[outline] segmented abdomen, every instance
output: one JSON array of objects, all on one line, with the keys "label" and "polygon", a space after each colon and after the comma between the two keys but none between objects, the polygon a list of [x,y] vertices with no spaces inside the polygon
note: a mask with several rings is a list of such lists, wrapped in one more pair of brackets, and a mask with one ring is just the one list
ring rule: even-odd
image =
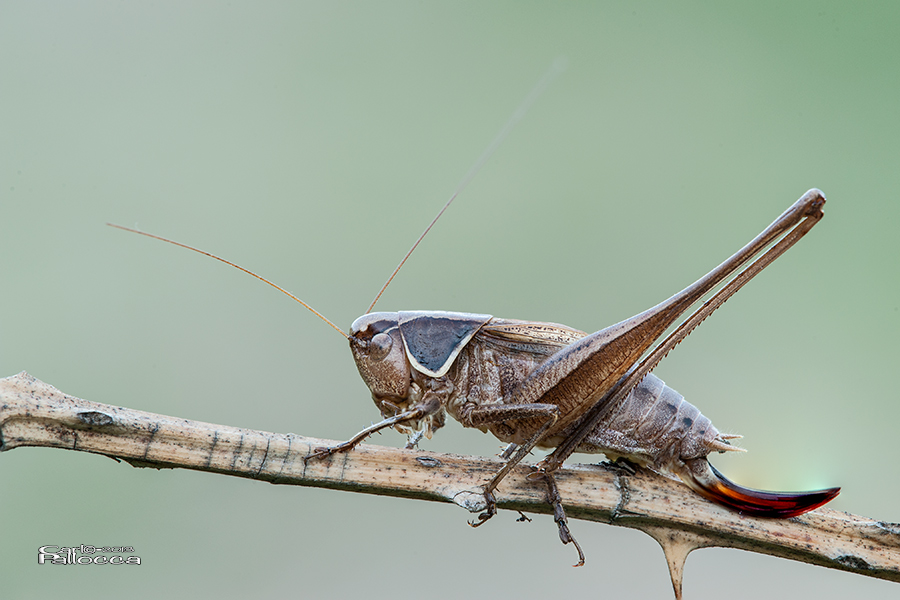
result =
[{"label": "segmented abdomen", "polygon": [[683,396],[652,374],[648,374],[644,379],[626,398],[621,405],[596,426],[578,448],[577,452],[602,452],[611,458],[624,457],[659,471],[671,473],[685,460],[703,457],[714,451],[737,450],[726,441],[729,436],[723,436],[697,408],[685,400]]}]

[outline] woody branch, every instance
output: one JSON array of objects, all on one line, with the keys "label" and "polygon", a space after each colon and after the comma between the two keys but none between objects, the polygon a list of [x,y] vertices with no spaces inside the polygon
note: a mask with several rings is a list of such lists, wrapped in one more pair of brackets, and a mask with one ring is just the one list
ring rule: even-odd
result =
[{"label": "woody branch", "polygon": [[[0,452],[23,446],[42,446],[89,452],[124,460],[137,467],[195,469],[279,483],[454,503],[476,513],[484,507],[479,489],[503,464],[497,459],[360,445],[357,449],[321,460],[305,460],[318,447],[334,445],[333,441],[210,424],[95,403],[69,396],[23,372],[0,380]],[[713,546],[738,548],[900,582],[900,526],[824,508],[787,520],[748,518],[708,502],[678,483],[645,471],[629,474],[601,466],[572,465],[557,472],[558,486],[570,518],[601,522],[643,530],[662,542],[667,538],[690,539],[691,548]],[[544,486],[526,480],[531,466],[521,464],[511,472],[495,495],[499,508],[549,514]]]}]

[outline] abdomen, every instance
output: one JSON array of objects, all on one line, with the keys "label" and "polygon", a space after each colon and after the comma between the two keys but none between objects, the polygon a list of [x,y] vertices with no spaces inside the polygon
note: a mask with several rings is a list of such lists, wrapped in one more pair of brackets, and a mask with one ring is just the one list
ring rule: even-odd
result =
[{"label": "abdomen", "polygon": [[733,436],[723,436],[707,418],[681,395],[653,374],[648,374],[619,407],[598,424],[576,451],[592,453],[603,452],[613,459],[623,457],[663,473],[674,475],[679,470],[684,461],[705,456],[714,451],[738,450],[726,441]]}]

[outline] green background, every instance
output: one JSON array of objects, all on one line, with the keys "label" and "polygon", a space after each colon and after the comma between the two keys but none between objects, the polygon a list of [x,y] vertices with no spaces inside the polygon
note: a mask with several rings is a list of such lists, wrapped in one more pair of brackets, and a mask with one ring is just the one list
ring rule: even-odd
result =
[{"label": "green background", "polygon": [[[832,508],[900,522],[898,449],[898,220],[900,5],[893,3],[548,3],[39,3],[6,1],[0,12],[0,377],[24,370],[68,393],[94,401],[242,427],[344,440],[378,417],[342,339],[302,308],[243,274],[186,251],[104,227],[107,221],[138,227],[216,252],[280,283],[345,327],[361,314],[390,271],[543,72],[560,55],[569,64],[432,232],[378,305],[381,310],[443,309],[558,322],[591,332],[636,313],[682,289],[749,240],[811,186],[828,195],[825,221],[674,351],[656,371],[725,431],[741,433],[749,454],[712,459],[734,481],[770,490],[844,486]],[[651,538],[632,530],[576,521],[572,529],[587,553],[587,566],[573,570],[574,551],[559,544],[550,516],[523,526],[507,511],[476,531],[456,506],[281,486],[195,472],[134,469],[98,456],[45,449],[20,449],[0,457],[0,593],[4,598],[203,597],[298,595],[316,597],[669,597],[663,553]],[[689,557],[684,581],[689,598],[898,597],[896,584],[738,551],[708,548]],[[39,545],[134,545],[142,567],[48,568],[35,564]],[[450,422],[424,449],[491,455],[498,441]],[[402,435],[388,431],[376,443],[402,445]]]}]

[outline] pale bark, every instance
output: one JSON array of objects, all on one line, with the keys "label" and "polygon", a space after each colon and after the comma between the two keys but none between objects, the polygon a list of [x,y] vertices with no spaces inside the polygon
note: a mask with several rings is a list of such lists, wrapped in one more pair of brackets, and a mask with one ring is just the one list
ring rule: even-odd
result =
[{"label": "pale bark", "polygon": [[[305,461],[313,450],[336,442],[288,434],[278,434],[198,422],[90,402],[69,396],[23,372],[0,380],[0,451],[23,446],[45,446],[103,454],[142,467],[196,469],[274,482],[454,503],[477,513],[485,506],[479,489],[503,464],[497,459],[361,445],[351,452]],[[643,471],[631,474],[614,467],[574,464],[557,471],[559,489],[569,517],[640,529],[655,537],[665,549],[676,591],[680,595],[680,571],[687,553],[696,548],[714,546],[738,548],[900,582],[900,526],[825,508],[786,520],[747,517],[705,501],[680,483]],[[550,513],[545,486],[525,479],[532,467],[523,464],[514,469],[496,492],[498,508],[540,513]]]}]

